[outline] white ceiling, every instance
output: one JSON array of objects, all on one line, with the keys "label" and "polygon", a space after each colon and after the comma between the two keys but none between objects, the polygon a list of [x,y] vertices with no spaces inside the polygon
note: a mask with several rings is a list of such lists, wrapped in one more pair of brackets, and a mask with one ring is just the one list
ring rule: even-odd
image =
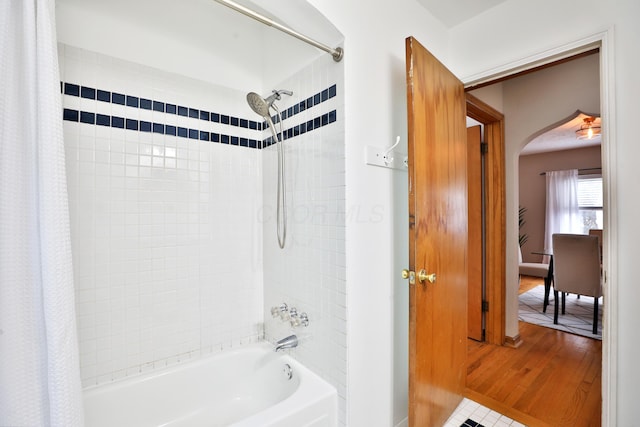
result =
[{"label": "white ceiling", "polygon": [[[589,116],[579,111],[576,117],[545,132],[535,138],[525,146],[525,148],[521,151],[521,155],[527,155],[539,153],[588,147],[593,146],[600,146],[602,137],[598,135],[589,140],[577,140],[575,132],[584,123],[583,119]],[[601,121],[599,117],[595,117],[594,126],[601,126]]]},{"label": "white ceiling", "polygon": [[418,0],[426,9],[449,28],[459,24],[507,0]]},{"label": "white ceiling", "polygon": [[[583,119],[590,116],[578,111],[577,116],[571,119],[566,122],[544,132],[536,137],[525,146],[519,155],[528,155],[549,152],[582,148],[601,145],[601,134],[589,140],[577,140],[575,132],[583,123]],[[476,126],[482,124],[467,116],[466,127]],[[601,126],[601,119],[597,116],[594,121],[594,126]]]}]

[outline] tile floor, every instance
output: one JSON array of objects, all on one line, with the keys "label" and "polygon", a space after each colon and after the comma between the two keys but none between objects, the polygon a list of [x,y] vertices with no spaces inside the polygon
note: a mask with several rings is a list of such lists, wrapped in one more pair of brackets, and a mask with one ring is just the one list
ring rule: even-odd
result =
[{"label": "tile floor", "polygon": [[443,426],[446,427],[505,427],[509,426],[516,427],[526,427],[525,425],[509,418],[501,414],[483,406],[474,401],[464,398],[456,410]]}]

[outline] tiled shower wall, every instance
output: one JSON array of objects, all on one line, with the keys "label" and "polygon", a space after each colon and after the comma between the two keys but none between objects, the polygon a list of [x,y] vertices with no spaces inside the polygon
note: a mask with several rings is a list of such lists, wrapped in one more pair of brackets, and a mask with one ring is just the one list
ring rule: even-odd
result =
[{"label": "tiled shower wall", "polygon": [[[294,331],[302,343],[291,354],[338,388],[341,425],[346,421],[346,298],[345,283],[343,70],[327,54],[276,87],[295,91],[278,102],[282,110],[287,166],[288,232],[285,250],[278,249],[275,233],[276,146],[270,145],[270,133],[245,103],[245,93],[205,83],[65,45],[59,45],[77,305],[83,385],[91,386],[259,340],[266,334],[272,342]],[[270,306],[285,302],[309,314],[310,326],[293,330],[270,316]]]},{"label": "tiled shower wall", "polygon": [[[264,221],[263,238],[265,338],[273,342],[294,332],[301,342],[298,347],[290,351],[293,356],[334,385],[339,391],[339,419],[342,425],[346,423],[347,337],[346,327],[345,232],[345,159],[343,75],[342,66],[335,63],[330,55],[323,55],[313,63],[279,84],[277,88],[292,90],[294,94],[292,98],[284,97],[279,103],[289,111],[297,105],[306,94],[315,94],[322,101],[324,96],[328,96],[327,102],[314,103],[314,107],[284,120],[284,129],[295,127],[313,120],[322,124],[325,117],[329,124],[313,131],[285,140],[288,219],[286,244],[283,250],[278,247],[275,222],[277,162],[276,147],[272,146],[263,149],[264,181],[263,185]],[[283,303],[309,315],[309,326],[293,328],[287,323],[271,316],[270,309]],[[329,88],[329,93],[325,95],[323,88]]]},{"label": "tiled shower wall", "polygon": [[262,205],[262,151],[254,148],[263,135],[246,103],[245,94],[65,45],[59,45],[66,148],[82,378],[86,387],[262,339],[263,333],[262,226],[256,216]]}]

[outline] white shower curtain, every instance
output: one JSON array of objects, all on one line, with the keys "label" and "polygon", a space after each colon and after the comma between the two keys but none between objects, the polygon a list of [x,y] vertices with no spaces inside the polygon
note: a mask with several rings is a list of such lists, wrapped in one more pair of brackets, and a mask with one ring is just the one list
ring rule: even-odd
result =
[{"label": "white shower curtain", "polygon": [[53,0],[1,0],[0,5],[0,361],[0,426],[61,426],[70,427],[83,425],[82,396],[75,316],[74,295],[62,128],[62,114],[55,29],[55,5]]},{"label": "white shower curtain", "polygon": [[552,234],[557,233],[579,234],[581,229],[578,199],[578,169],[573,170],[555,171],[546,172],[546,218],[544,248],[546,253],[552,253]]}]

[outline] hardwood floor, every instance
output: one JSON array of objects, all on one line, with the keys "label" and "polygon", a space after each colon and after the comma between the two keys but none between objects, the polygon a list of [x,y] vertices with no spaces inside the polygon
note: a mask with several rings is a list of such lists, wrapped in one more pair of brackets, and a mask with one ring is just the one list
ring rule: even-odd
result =
[{"label": "hardwood floor", "polygon": [[464,396],[529,426],[601,426],[601,387],[602,345],[601,341],[521,322],[519,331],[524,343],[516,349],[468,340],[468,354],[467,385]]},{"label": "hardwood floor", "polygon": [[544,280],[541,278],[529,276],[521,276],[520,278],[519,291],[519,295],[524,293],[542,284],[544,284]]}]

